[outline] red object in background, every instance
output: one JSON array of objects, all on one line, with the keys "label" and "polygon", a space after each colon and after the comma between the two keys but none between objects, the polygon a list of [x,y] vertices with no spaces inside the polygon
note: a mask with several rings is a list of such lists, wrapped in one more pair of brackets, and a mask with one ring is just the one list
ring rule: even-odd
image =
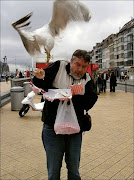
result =
[{"label": "red object in background", "polygon": [[30,74],[28,70],[26,72],[26,77],[30,77]]},{"label": "red object in background", "polygon": [[[90,76],[92,76],[92,72],[90,71],[94,71],[99,69],[99,67],[97,63],[95,64],[89,64],[87,68],[87,74],[88,72]],[[42,69],[40,68],[44,69],[48,67],[51,63],[44,63],[36,62],[36,68],[39,68]]]},{"label": "red object in background", "polygon": [[90,76],[92,76],[91,69],[91,64],[89,64],[87,68],[87,74],[88,72]]},{"label": "red object in background", "polygon": [[91,64],[91,67],[92,71],[99,70],[99,66],[98,63],[93,63],[95,64]]},{"label": "red object in background", "polygon": [[40,68],[44,69],[48,67],[51,63],[40,63],[36,62],[36,68],[42,69]]}]

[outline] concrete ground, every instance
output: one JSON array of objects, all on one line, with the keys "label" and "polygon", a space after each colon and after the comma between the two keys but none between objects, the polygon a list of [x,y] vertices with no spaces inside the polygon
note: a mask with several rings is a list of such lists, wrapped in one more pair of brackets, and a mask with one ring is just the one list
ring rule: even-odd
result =
[{"label": "concrete ground", "polygon": [[11,81],[7,81],[9,82],[0,82],[0,94],[7,92],[9,92],[11,88]]},{"label": "concrete ground", "polygon": [[[134,179],[133,160],[134,160],[133,155],[134,146],[133,145],[133,130],[134,126],[133,122],[133,93],[118,91],[114,93],[110,93],[108,88],[106,93],[101,93],[95,106],[89,111],[92,118],[92,129],[88,132],[83,133],[83,140],[81,156],[80,171],[81,176],[83,180],[110,180],[132,180]],[[0,179],[3,180],[14,180],[18,179],[23,180],[47,180],[47,176],[46,157],[44,149],[42,143],[41,139],[42,123],[40,119],[41,115],[41,112],[33,111],[31,110],[22,118],[19,117],[18,111],[11,111],[11,103],[9,103],[0,109],[1,113],[1,144],[0,148],[1,152],[1,160],[0,166],[1,170]],[[67,172],[66,167],[63,160],[63,164],[61,172],[61,180],[67,180]],[[41,97],[42,96],[37,95],[34,102],[39,102]]]}]

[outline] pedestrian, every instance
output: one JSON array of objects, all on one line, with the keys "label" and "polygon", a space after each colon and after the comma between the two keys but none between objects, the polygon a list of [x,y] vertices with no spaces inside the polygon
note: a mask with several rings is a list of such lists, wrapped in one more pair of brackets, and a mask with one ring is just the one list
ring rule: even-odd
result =
[{"label": "pedestrian", "polygon": [[5,80],[6,78],[6,83],[8,83],[9,78],[7,74],[6,73]]},{"label": "pedestrian", "polygon": [[22,72],[20,70],[19,74],[19,78],[23,78]]},{"label": "pedestrian", "polygon": [[124,72],[122,71],[120,75],[121,77],[121,81],[124,80]]},{"label": "pedestrian", "polygon": [[106,92],[107,86],[108,75],[105,70],[102,74],[103,84],[103,91]]},{"label": "pedestrian", "polygon": [[115,86],[117,86],[116,80],[117,81],[115,73],[112,71],[110,78],[110,92],[115,92]]},{"label": "pedestrian", "polygon": [[45,69],[35,69],[34,73],[35,75],[33,79],[33,83],[37,86],[45,90],[50,89],[68,89],[71,85],[75,84],[82,83],[84,88],[84,95],[73,95],[72,100],[73,104],[77,118],[81,130],[79,133],[67,135],[56,134],[54,130],[54,125],[56,117],[58,107],[60,100],[56,100],[52,101],[45,100],[45,102],[42,114],[43,128],[42,135],[42,139],[44,147],[46,152],[47,162],[48,176],[48,180],[60,180],[60,174],[62,163],[63,157],[65,153],[65,160],[67,167],[68,171],[68,175],[67,180],[81,180],[79,172],[80,155],[81,151],[82,137],[82,133],[86,127],[83,120],[84,114],[84,110],[87,111],[93,107],[98,98],[94,89],[94,84],[90,76],[86,71],[90,60],[88,53],[84,50],[76,50],[73,54],[70,63],[65,61],[57,61]]},{"label": "pedestrian", "polygon": [[30,73],[28,69],[26,72],[26,77],[30,77]]},{"label": "pedestrian", "polygon": [[99,94],[97,86],[97,80],[98,78],[96,73],[94,73],[92,77],[94,83],[95,89],[97,94]]},{"label": "pedestrian", "polygon": [[103,86],[103,81],[101,73],[100,72],[97,80],[97,84],[99,89],[99,95],[101,93]]}]

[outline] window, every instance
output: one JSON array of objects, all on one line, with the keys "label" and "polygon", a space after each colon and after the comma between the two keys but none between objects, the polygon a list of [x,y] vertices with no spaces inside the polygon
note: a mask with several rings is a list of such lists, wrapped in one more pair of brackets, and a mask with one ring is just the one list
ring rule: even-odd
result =
[{"label": "window", "polygon": [[126,66],[133,66],[133,60],[128,60],[130,61],[125,61],[124,64]]},{"label": "window", "polygon": [[114,48],[114,51],[117,52],[118,50],[118,48]]},{"label": "window", "polygon": [[114,58],[115,59],[119,59],[119,55],[115,55]]},{"label": "window", "polygon": [[122,42],[121,41],[121,37],[119,40],[118,38],[118,43]]},{"label": "window", "polygon": [[98,62],[98,63],[102,63],[102,59],[101,58]]},{"label": "window", "polygon": [[124,48],[123,44],[122,46],[120,46],[118,47],[118,51],[125,49]]},{"label": "window", "polygon": [[127,58],[127,53],[125,53],[124,56],[124,58]]},{"label": "window", "polygon": [[125,45],[124,48],[124,50],[127,50],[127,45]]},{"label": "window", "polygon": [[128,54],[128,58],[132,58],[133,56],[133,52],[131,51],[129,52],[128,52],[127,56]]},{"label": "window", "polygon": [[122,36],[121,41],[122,42],[124,42],[124,38]]},{"label": "window", "polygon": [[127,37],[125,37],[124,40],[124,42],[127,42]]},{"label": "window", "polygon": [[98,58],[102,58],[102,54],[100,54],[99,53]]},{"label": "window", "polygon": [[133,36],[131,35],[127,37],[128,42],[133,41]]},{"label": "window", "polygon": [[110,54],[110,59],[114,59],[114,54],[112,54],[111,56]]},{"label": "window", "polygon": [[123,54],[119,54],[119,58],[124,58],[124,54],[122,53]]},{"label": "window", "polygon": [[127,50],[133,50],[133,44],[131,43],[130,42],[127,46]]},{"label": "window", "polygon": [[115,40],[114,42],[115,46],[118,42],[118,40]]}]

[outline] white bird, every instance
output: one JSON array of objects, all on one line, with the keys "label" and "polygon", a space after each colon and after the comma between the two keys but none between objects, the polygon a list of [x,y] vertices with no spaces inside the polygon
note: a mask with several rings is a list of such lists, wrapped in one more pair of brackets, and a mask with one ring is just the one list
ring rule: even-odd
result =
[{"label": "white bird", "polygon": [[13,23],[12,24],[12,25],[18,32],[21,38],[25,48],[29,54],[33,57],[43,53],[43,54],[46,53],[47,55],[47,61],[49,61],[50,57],[50,53],[54,46],[55,38],[55,37],[60,35],[61,31],[65,29],[69,22],[74,21],[83,21],[87,22],[91,19],[91,14],[88,8],[82,3],[77,0],[55,0],[53,4],[53,8],[52,17],[49,23],[45,25],[41,28],[34,30],[36,31],[31,32],[27,31],[26,27],[31,23],[27,20],[32,16],[32,12],[19,20]]}]

